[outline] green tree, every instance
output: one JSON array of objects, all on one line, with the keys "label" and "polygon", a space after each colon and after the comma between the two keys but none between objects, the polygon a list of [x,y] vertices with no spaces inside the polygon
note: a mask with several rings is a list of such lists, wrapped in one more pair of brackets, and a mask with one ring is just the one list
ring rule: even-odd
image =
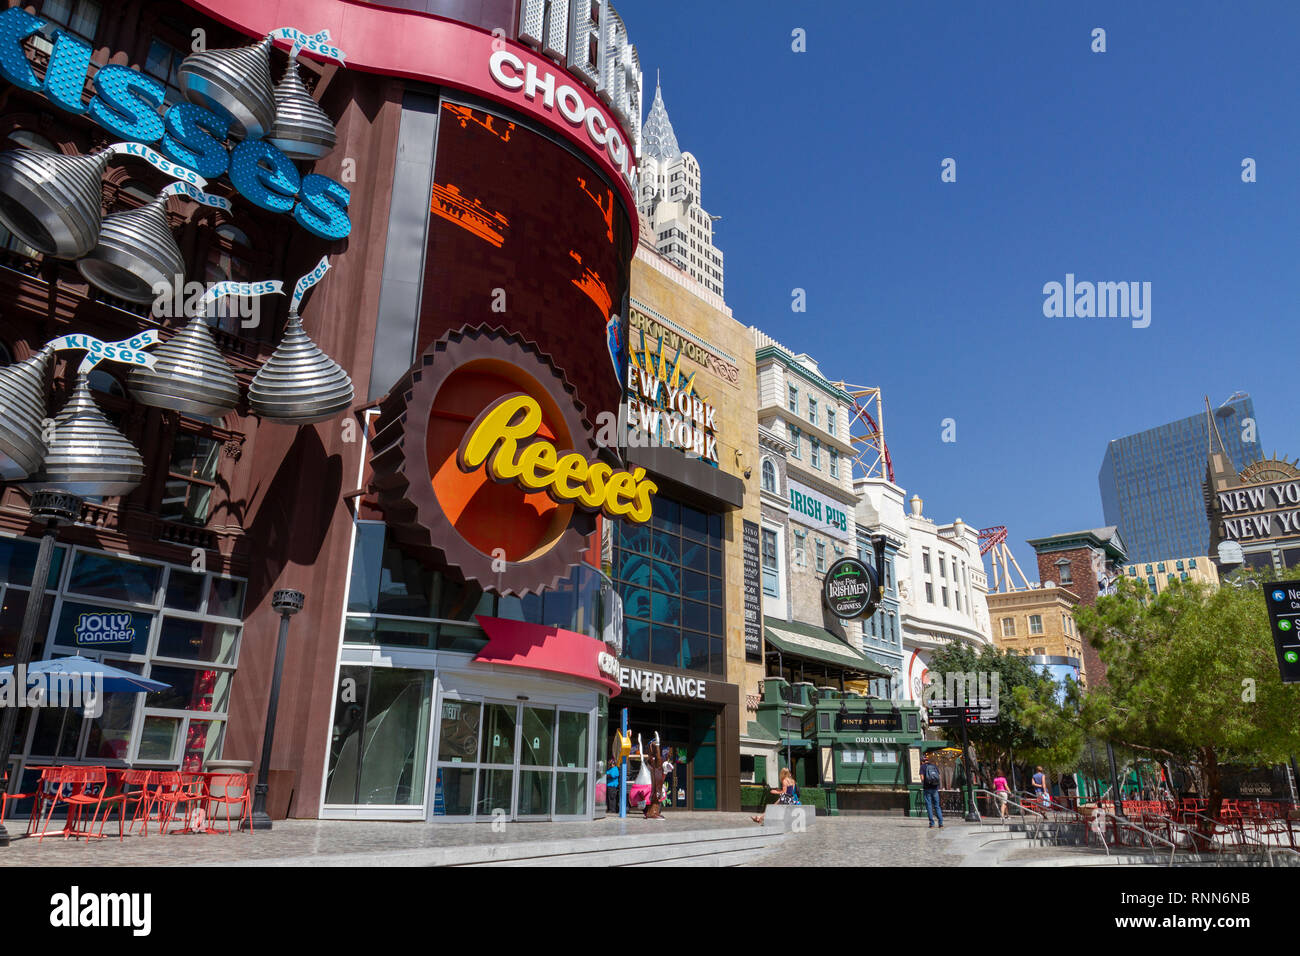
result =
[{"label": "green tree", "polygon": [[1076,716],[1032,711],[1028,720],[1046,734],[1067,720],[1082,730],[1157,759],[1170,758],[1191,766],[1210,802],[1210,816],[1218,816],[1222,800],[1221,766],[1225,763],[1279,763],[1300,748],[1300,687],[1281,684],[1261,586],[1276,577],[1270,573],[1255,573],[1252,580],[1241,574],[1216,589],[1194,582],[1175,581],[1157,597],[1138,582],[1122,579],[1115,594],[1101,597],[1094,608],[1080,608],[1075,615],[1080,630],[1094,645],[1107,668],[1107,682],[1082,696]]},{"label": "green tree", "polygon": [[[1009,766],[1013,756],[1018,763],[1041,764],[1052,769],[1073,766],[1084,737],[1076,724],[1061,721],[1034,725],[1025,720],[1026,713],[1054,713],[1060,709],[1061,689],[1043,669],[1036,669],[1026,658],[1007,654],[988,644],[977,650],[970,645],[953,643],[936,652],[929,664],[931,679],[940,689],[937,696],[943,697],[944,674],[984,674],[989,687],[996,674],[998,689],[998,712],[995,724],[968,726],[969,739],[985,762],[991,760],[1002,766]],[[946,731],[951,738],[960,740],[960,728],[955,727]]]}]

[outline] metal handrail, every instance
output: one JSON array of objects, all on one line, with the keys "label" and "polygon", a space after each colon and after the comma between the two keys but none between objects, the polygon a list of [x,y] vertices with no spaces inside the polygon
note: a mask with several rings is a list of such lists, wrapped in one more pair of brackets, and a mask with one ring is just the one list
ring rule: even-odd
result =
[{"label": "metal handrail", "polygon": [[[1057,810],[1073,814],[1082,820],[1082,813],[1070,807],[1058,804],[1049,799],[1046,809],[1040,805],[1037,809],[1027,808],[1018,802],[1008,798],[1008,803],[1016,806],[1023,811],[1027,809],[1036,816],[1041,817],[1037,824],[1046,823],[1046,815],[1044,810]],[[1171,864],[1178,848],[1177,844],[1125,818],[1122,826],[1141,833],[1153,841],[1157,841],[1170,847],[1171,851],[1170,860]],[[1111,812],[1112,825],[1118,830],[1120,818]],[[997,796],[986,789],[980,788],[976,792],[995,797]],[[1103,845],[1109,856],[1109,850],[1104,841],[1103,836]],[[1038,834],[1038,827],[1035,826],[1035,839]]]}]

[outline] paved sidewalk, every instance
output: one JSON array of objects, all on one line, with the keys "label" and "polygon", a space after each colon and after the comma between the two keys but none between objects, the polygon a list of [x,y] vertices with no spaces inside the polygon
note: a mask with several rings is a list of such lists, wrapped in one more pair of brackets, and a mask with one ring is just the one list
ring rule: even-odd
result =
[{"label": "paved sidewalk", "polygon": [[[293,820],[276,822],[270,832],[223,834],[178,834],[158,836],[152,828],[149,837],[127,835],[121,844],[116,837],[116,822],[107,828],[104,841],[71,841],[52,834],[39,843],[35,838],[14,839],[8,849],[0,849],[0,868],[18,866],[182,866],[235,864],[251,861],[289,860],[318,855],[399,853],[429,848],[526,843],[627,835],[638,836],[686,830],[757,829],[746,813],[669,812],[662,821],[646,820],[638,814],[621,821],[616,817],[577,823],[502,823],[494,830],[494,824],[430,824],[422,822],[390,822]],[[11,837],[24,832],[26,820],[6,821]]]},{"label": "paved sidewalk", "polygon": [[779,849],[750,864],[754,866],[956,866],[963,858],[961,848],[948,839],[950,832],[963,825],[957,820],[949,824],[943,830],[929,829],[927,819],[896,816],[856,815],[852,816],[819,817],[809,830],[784,842]]}]

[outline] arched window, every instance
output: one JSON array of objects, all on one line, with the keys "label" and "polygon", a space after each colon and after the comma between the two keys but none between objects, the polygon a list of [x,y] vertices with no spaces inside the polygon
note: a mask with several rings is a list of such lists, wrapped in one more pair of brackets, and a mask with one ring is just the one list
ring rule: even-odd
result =
[{"label": "arched window", "polygon": [[777,482],[776,469],[774,464],[770,458],[764,458],[761,464],[761,475],[762,489],[774,494],[777,493]]}]

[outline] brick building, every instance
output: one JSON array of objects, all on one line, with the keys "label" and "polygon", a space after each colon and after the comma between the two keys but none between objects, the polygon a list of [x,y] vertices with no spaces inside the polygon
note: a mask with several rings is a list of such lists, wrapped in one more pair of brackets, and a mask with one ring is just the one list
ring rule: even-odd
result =
[{"label": "brick building", "polygon": [[[1112,526],[1060,534],[1026,541],[1037,553],[1039,578],[1043,583],[1066,589],[1078,596],[1079,603],[1089,606],[1094,605],[1098,596],[1111,592],[1127,561],[1127,552],[1116,528]],[[1106,670],[1091,643],[1085,640],[1082,645],[1085,672],[1094,686],[1104,683]]]}]

